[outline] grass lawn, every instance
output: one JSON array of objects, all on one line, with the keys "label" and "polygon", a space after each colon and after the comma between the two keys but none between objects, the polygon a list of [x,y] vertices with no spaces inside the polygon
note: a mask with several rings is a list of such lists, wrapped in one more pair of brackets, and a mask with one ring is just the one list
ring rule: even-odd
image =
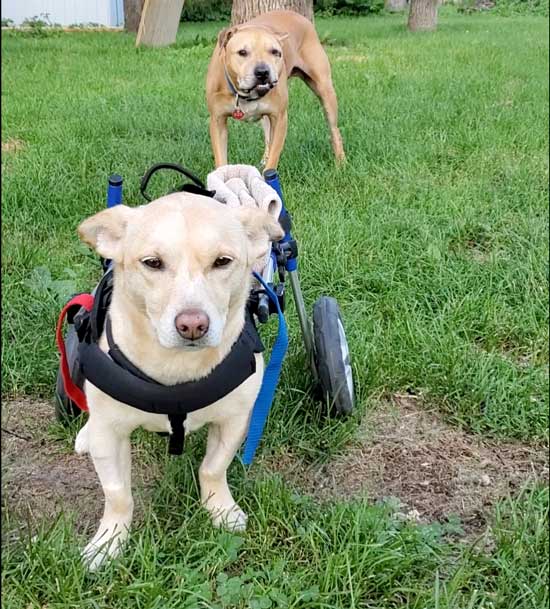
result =
[{"label": "grass lawn", "polygon": [[[308,462],[328,460],[352,442],[362,416],[399,391],[418,396],[452,425],[493,440],[543,444],[547,439],[548,377],[548,22],[538,17],[459,16],[444,10],[437,33],[411,35],[405,31],[402,16],[315,20],[331,60],[348,163],[343,170],[335,170],[321,109],[313,95],[297,80],[291,82],[289,132],[279,168],[287,205],[292,212],[300,248],[302,286],[308,304],[324,292],[338,297],[346,321],[358,391],[358,414],[347,422],[325,421],[309,396],[303,351],[293,308],[288,315],[293,340],[261,451],[276,456],[289,448]],[[323,504],[297,492],[258,465],[247,472],[238,464],[230,470],[236,497],[250,516],[249,532],[243,536],[213,531],[199,507],[195,476],[203,439],[191,439],[185,457],[167,460],[162,438],[140,436],[142,458],[162,463],[163,471],[122,559],[92,577],[81,568],[78,554],[85,537],[75,534],[74,512],[41,527],[36,541],[10,537],[3,545],[4,609],[248,607],[372,608],[541,609],[548,603],[548,489],[539,485],[498,504],[493,514],[490,549],[456,541],[456,523],[414,524],[400,519],[390,500],[381,506],[361,499]],[[77,242],[76,225],[104,206],[106,177],[116,171],[125,177],[126,201],[138,203],[138,179],[149,165],[160,160],[180,162],[203,177],[212,167],[203,79],[219,24],[184,24],[175,45],[167,49],[134,49],[132,36],[119,33],[73,33],[35,37],[11,33],[2,35],[2,127],[3,293],[2,372],[4,397],[52,395],[57,365],[53,329],[58,312],[69,293],[92,288],[101,273],[96,258]],[[258,126],[231,124],[230,161],[257,164],[262,156],[262,132]]]}]

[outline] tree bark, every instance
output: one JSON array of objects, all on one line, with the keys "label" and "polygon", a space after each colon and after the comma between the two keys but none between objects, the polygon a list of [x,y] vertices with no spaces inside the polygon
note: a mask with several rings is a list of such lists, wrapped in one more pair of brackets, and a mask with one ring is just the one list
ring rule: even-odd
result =
[{"label": "tree bark", "polygon": [[274,10],[292,10],[302,15],[313,22],[313,0],[234,0],[232,5],[231,24],[238,25],[247,21],[261,14]]},{"label": "tree bark", "polygon": [[407,8],[408,4],[408,0],[385,0],[385,9],[390,12],[398,12],[403,11]]},{"label": "tree bark", "polygon": [[144,0],[124,0],[124,27],[127,32],[138,32]]},{"label": "tree bark", "polygon": [[410,0],[410,8],[408,20],[408,29],[411,31],[428,31],[435,30],[437,26],[438,10],[439,0]]}]

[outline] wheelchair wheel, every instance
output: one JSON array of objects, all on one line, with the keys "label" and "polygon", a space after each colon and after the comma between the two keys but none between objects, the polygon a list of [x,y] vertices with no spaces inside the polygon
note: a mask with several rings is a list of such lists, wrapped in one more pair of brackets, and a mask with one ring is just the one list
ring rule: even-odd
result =
[{"label": "wheelchair wheel", "polygon": [[316,357],[316,362],[322,396],[330,405],[331,409],[339,415],[348,414],[352,412],[354,404],[354,395],[353,378],[348,344],[346,338],[342,320],[337,302],[334,298],[323,296],[316,301],[313,311],[313,329]]},{"label": "wheelchair wheel", "polygon": [[[68,424],[72,420],[79,416],[82,412],[76,404],[75,405],[66,394],[60,368],[59,368],[57,376],[55,395],[55,413],[57,420],[64,424]],[[83,386],[84,381],[77,361],[78,341],[78,337],[72,325],[68,330],[65,342],[66,352],[72,379],[80,386]]]}]

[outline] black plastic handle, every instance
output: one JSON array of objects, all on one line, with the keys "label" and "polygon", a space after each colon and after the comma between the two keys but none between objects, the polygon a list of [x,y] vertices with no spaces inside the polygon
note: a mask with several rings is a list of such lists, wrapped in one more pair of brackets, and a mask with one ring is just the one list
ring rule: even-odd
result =
[{"label": "black plastic handle", "polygon": [[206,191],[206,188],[203,182],[195,175],[180,165],[175,163],[157,163],[150,167],[143,176],[140,183],[140,191],[143,197],[148,201],[152,200],[150,196],[146,193],[146,189],[152,176],[157,172],[164,169],[167,169],[175,171],[185,176],[194,182],[201,190]]}]

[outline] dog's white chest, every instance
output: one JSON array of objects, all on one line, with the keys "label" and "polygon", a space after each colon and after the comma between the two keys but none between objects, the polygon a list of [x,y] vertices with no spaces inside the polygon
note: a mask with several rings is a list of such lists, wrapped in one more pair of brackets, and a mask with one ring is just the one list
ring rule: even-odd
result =
[{"label": "dog's white chest", "polygon": [[254,122],[258,121],[261,117],[267,113],[268,109],[267,104],[260,101],[261,100],[243,101],[242,99],[239,105],[240,109],[244,112],[244,116],[241,120],[248,122]]}]

